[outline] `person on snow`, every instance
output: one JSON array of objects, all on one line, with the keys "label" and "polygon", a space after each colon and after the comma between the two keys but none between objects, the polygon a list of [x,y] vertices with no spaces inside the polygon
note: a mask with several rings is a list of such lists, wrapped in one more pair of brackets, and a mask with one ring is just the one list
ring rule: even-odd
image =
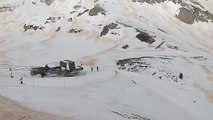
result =
[{"label": "person on snow", "polygon": [[21,77],[20,80],[21,84],[23,84],[23,77]]},{"label": "person on snow", "polygon": [[13,69],[9,68],[10,72],[10,77],[13,78],[12,70]]}]

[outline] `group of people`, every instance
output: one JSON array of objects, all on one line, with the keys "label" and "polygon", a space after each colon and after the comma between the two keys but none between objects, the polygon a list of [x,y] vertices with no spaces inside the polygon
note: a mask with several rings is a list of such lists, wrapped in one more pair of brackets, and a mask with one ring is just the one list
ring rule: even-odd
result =
[{"label": "group of people", "polygon": [[[97,65],[96,70],[99,71],[99,67]],[[91,72],[93,72],[93,67],[91,67]]]},{"label": "group of people", "polygon": [[[98,73],[99,70],[99,67],[97,65],[96,69]],[[91,68],[91,72],[93,72],[94,68],[92,66]],[[116,69],[115,74],[116,77],[118,73],[118,72]]]}]

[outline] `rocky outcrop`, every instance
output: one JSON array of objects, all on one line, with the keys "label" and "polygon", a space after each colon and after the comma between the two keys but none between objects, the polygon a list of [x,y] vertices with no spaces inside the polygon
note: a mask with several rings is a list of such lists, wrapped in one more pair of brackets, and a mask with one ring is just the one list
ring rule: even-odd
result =
[{"label": "rocky outcrop", "polygon": [[[168,0],[132,0],[133,2],[137,2],[144,3],[145,2],[150,4],[159,3],[167,1]],[[175,1],[176,0],[174,0],[174,1]]]},{"label": "rocky outcrop", "polygon": [[104,27],[100,35],[100,37],[104,36],[105,35],[109,32],[110,29],[114,29],[117,28],[118,24],[114,23],[110,23],[109,25],[104,26]]},{"label": "rocky outcrop", "polygon": [[82,29],[71,29],[70,28],[69,33],[79,33],[83,31]]},{"label": "rocky outcrop", "polygon": [[[151,119],[141,116],[137,114],[131,113],[125,113],[114,111],[111,112],[114,113],[114,114],[119,116],[125,119],[127,119],[132,120],[130,119],[135,120],[151,120]],[[135,84],[136,84],[136,82],[132,82]]]},{"label": "rocky outcrop", "polygon": [[180,5],[182,6],[179,10],[179,15],[178,13],[177,18],[181,20],[183,22],[187,24],[193,24],[195,21],[200,22],[213,22],[213,14],[206,10],[205,9],[201,4],[196,1],[192,0],[191,0],[190,3],[181,2]]},{"label": "rocky outcrop", "polygon": [[13,6],[5,5],[4,6],[0,6],[0,12],[10,12],[14,10],[14,7]]},{"label": "rocky outcrop", "polygon": [[183,22],[189,24],[193,24],[195,17],[193,13],[194,12],[192,12],[185,8],[181,8],[179,9],[180,11],[178,17],[177,15],[178,19],[179,19]]},{"label": "rocky outcrop", "polygon": [[88,9],[84,10],[81,14],[80,12],[77,16],[78,17],[84,14],[90,10]]},{"label": "rocky outcrop", "polygon": [[179,78],[179,73],[183,73],[180,71],[176,71],[174,67],[173,71],[170,67],[165,66],[165,64],[176,64],[175,61],[179,58],[177,58],[174,56],[141,56],[143,57],[135,58],[130,58],[122,59],[117,61],[116,64],[120,70],[125,70],[131,72],[140,73],[138,74],[143,73],[148,75],[149,74],[156,77],[160,80],[169,80],[167,81],[178,83],[176,82],[181,82]]},{"label": "rocky outcrop", "polygon": [[43,30],[44,28],[45,27],[41,26],[27,25],[26,24],[23,26],[24,30],[25,31],[30,30],[34,30],[35,31],[39,29],[39,30]]},{"label": "rocky outcrop", "polygon": [[55,0],[41,0],[41,2],[45,3],[47,5],[51,5],[54,1]]},{"label": "rocky outcrop", "polygon": [[59,17],[51,17],[47,18],[47,19],[45,23],[46,24],[50,23],[54,23],[61,19],[60,15]]},{"label": "rocky outcrop", "polygon": [[125,44],[127,45],[123,45],[122,48],[125,49],[129,48],[129,45]]},{"label": "rocky outcrop", "polygon": [[105,9],[98,5],[95,5],[94,8],[93,7],[90,11],[89,9],[89,15],[91,16],[95,16],[99,14],[100,12],[102,15],[106,15],[106,11],[104,10]]},{"label": "rocky outcrop", "polygon": [[198,21],[203,22],[213,22],[213,14],[212,14],[208,11],[204,11],[199,8],[192,6],[193,7],[186,9],[188,8],[183,7],[179,9],[180,11],[178,15],[177,14],[177,18],[181,20],[183,22],[189,24],[193,24],[195,21],[200,22]]},{"label": "rocky outcrop", "polygon": [[178,19],[187,24],[193,24],[195,21],[200,22],[213,22],[213,14],[206,10],[205,9],[201,4],[196,1],[192,0],[189,1],[191,2],[185,2],[182,0],[131,0],[134,2],[145,3],[145,2],[150,4],[154,4],[163,2],[167,1],[171,1],[176,4],[180,4],[182,6],[179,10],[179,14],[175,16],[178,18]]},{"label": "rocky outcrop", "polygon": [[159,3],[167,1],[171,1],[176,4],[177,3],[182,3],[182,0],[132,0],[133,2],[137,2],[144,3],[145,2],[150,4]]},{"label": "rocky outcrop", "polygon": [[171,0],[172,2],[176,4],[179,3],[179,4],[182,3],[182,0]]},{"label": "rocky outcrop", "polygon": [[58,27],[56,30],[56,32],[60,31],[61,29],[61,27]]},{"label": "rocky outcrop", "polygon": [[137,37],[140,41],[145,42],[151,44],[154,42],[155,42],[155,40],[153,36],[151,36],[148,34],[144,32],[140,32],[137,36],[136,34],[136,39]]}]

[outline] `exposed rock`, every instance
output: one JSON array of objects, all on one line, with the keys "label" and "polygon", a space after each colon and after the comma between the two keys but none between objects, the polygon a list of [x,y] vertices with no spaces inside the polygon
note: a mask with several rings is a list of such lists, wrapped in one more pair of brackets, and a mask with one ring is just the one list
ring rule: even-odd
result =
[{"label": "exposed rock", "polygon": [[164,33],[169,34],[164,30],[159,28],[157,29]]},{"label": "exposed rock", "polygon": [[105,35],[109,32],[109,28],[108,30],[107,26],[104,26],[104,27],[100,35],[100,37],[104,36]]},{"label": "exposed rock", "polygon": [[138,35],[135,36],[141,41],[144,42],[151,44],[154,42],[155,42],[155,40],[153,36],[150,36],[150,35],[146,33],[141,31]]},{"label": "exposed rock", "polygon": [[133,28],[133,26],[129,25],[128,24],[117,21],[116,22],[116,23],[124,26],[124,27]]},{"label": "exposed rock", "polygon": [[46,20],[45,24],[50,23],[54,23],[62,18],[60,17],[50,17]]},{"label": "exposed rock", "polygon": [[123,49],[125,49],[129,48],[129,45],[126,45],[122,46]]},{"label": "exposed rock", "polygon": [[176,69],[172,70],[170,67],[166,67],[165,64],[175,64],[176,57],[174,56],[142,56],[144,57],[134,58],[130,58],[124,59],[117,61],[116,66],[117,64],[120,70],[125,70],[130,72],[143,73],[149,74],[156,77],[161,80],[165,80],[172,81],[176,83],[182,81],[178,81],[178,79],[179,77],[177,73],[181,73],[175,70]]},{"label": "exposed rock", "polygon": [[176,4],[179,3],[179,4],[182,3],[182,0],[171,0],[172,2]]},{"label": "exposed rock", "polygon": [[70,14],[72,14],[78,11],[71,11]]},{"label": "exposed rock", "polygon": [[195,17],[192,11],[189,10],[185,8],[180,8],[179,11],[180,9],[179,15],[177,17],[182,21],[185,23],[189,24],[193,24]]},{"label": "exposed rock", "polygon": [[189,2],[191,2],[190,4],[186,3],[185,3],[181,1],[181,6],[182,6],[179,10],[179,14],[177,15],[177,19],[178,18],[183,22],[187,24],[193,24],[195,21],[200,22],[198,21],[203,22],[209,22],[210,19],[210,22],[213,22],[213,14],[206,10],[205,9],[201,4],[196,1],[192,0]]},{"label": "exposed rock", "polygon": [[213,14],[208,11],[206,11],[204,7],[198,2],[194,0],[190,0],[190,2],[185,2],[181,0],[133,0],[131,1],[136,2],[145,3],[145,2],[149,4],[154,4],[163,2],[167,1],[171,1],[176,4],[180,4],[182,7],[178,10],[180,11],[178,15],[175,16],[183,22],[187,24],[193,24],[195,21],[200,22],[198,21],[203,22],[213,22]]},{"label": "exposed rock", "polygon": [[109,25],[106,26],[110,29],[114,29],[117,28],[118,24],[114,23],[110,23]]},{"label": "exposed rock", "polygon": [[69,33],[79,33],[83,31],[82,29],[71,29],[70,28]]},{"label": "exposed rock", "polygon": [[61,27],[58,27],[56,30],[56,32],[60,31],[61,29]]},{"label": "exposed rock", "polygon": [[81,5],[76,5],[72,8],[77,9],[81,8]]},{"label": "exposed rock", "polygon": [[50,5],[55,1],[53,0],[42,0],[40,1],[47,4],[45,5]]},{"label": "exposed rock", "polygon": [[172,44],[167,44],[167,47],[171,49],[177,50],[181,50],[180,49],[178,46],[170,45]]},{"label": "exposed rock", "polygon": [[88,9],[87,9],[81,13],[80,13],[76,16],[78,17],[84,14],[90,10]]},{"label": "exposed rock", "polygon": [[102,15],[106,15],[106,11],[101,7],[99,5],[95,5],[94,8],[92,8],[89,12],[90,17],[91,16],[95,16],[99,14],[100,12]]},{"label": "exposed rock", "polygon": [[[117,115],[126,119],[133,120],[152,120],[150,119],[136,114],[130,113],[123,113],[115,111],[113,111],[111,112]],[[133,83],[136,84],[136,82],[132,80]]]},{"label": "exposed rock", "polygon": [[[201,61],[206,61],[208,59],[206,57],[202,56],[195,56],[190,58],[195,59]],[[212,69],[213,69],[213,68],[212,67]]]},{"label": "exposed rock", "polygon": [[159,3],[166,1],[167,0],[132,0],[133,2],[137,2],[144,3],[145,2],[150,4]]},{"label": "exposed rock", "polygon": [[99,2],[99,0],[94,0],[94,3]]},{"label": "exposed rock", "polygon": [[72,18],[68,18],[68,20],[67,18],[68,22],[72,22]]},{"label": "exposed rock", "polygon": [[13,6],[6,5],[4,6],[0,6],[0,12],[11,12],[15,9],[14,8]]},{"label": "exposed rock", "polygon": [[26,25],[26,24],[23,26],[24,30],[25,31],[30,30],[30,29],[35,31],[39,29],[42,30],[45,28],[42,26]]},{"label": "exposed rock", "polygon": [[105,35],[109,32],[110,29],[114,29],[117,28],[118,24],[114,23],[110,23],[109,25],[104,26],[104,27],[100,35],[100,37],[104,36]]},{"label": "exposed rock", "polygon": [[191,0],[190,2],[191,2],[195,5],[197,5],[202,8],[205,9],[201,4],[196,1]]},{"label": "exposed rock", "polygon": [[176,4],[178,3],[182,3],[182,0],[132,0],[133,2],[137,2],[144,3],[145,2],[150,4],[159,3],[167,1],[171,1]]},{"label": "exposed rock", "polygon": [[178,18],[185,23],[189,24],[193,24],[194,22],[195,21],[208,22],[209,19],[211,23],[213,20],[213,14],[212,14],[208,11],[204,11],[199,8],[194,6],[190,6],[189,8],[185,8],[183,7],[179,9],[180,11],[178,16],[177,14],[177,18]]},{"label": "exposed rock", "polygon": [[155,49],[157,49],[161,47],[165,42],[164,40],[163,42],[158,45]]},{"label": "exposed rock", "polygon": [[119,33],[111,31],[111,34],[114,35],[121,35]]}]

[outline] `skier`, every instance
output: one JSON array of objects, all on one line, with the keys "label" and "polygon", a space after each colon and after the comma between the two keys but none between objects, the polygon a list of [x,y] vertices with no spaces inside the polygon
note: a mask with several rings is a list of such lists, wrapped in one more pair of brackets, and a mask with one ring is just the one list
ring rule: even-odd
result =
[{"label": "skier", "polygon": [[93,67],[91,67],[91,72],[93,72]]},{"label": "skier", "polygon": [[99,67],[97,65],[97,71],[99,71]]},{"label": "skier", "polygon": [[21,77],[20,80],[21,84],[23,84],[23,77]]},{"label": "skier", "polygon": [[9,69],[11,73],[10,72],[10,77],[13,78],[12,71],[12,69],[10,67]]}]

